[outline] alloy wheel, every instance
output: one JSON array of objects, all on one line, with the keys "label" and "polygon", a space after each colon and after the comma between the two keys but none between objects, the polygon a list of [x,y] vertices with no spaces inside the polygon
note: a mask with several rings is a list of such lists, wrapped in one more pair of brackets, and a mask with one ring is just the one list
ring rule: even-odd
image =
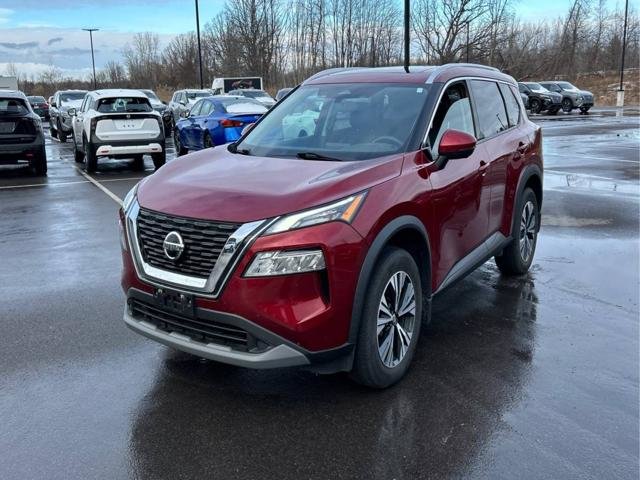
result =
[{"label": "alloy wheel", "polygon": [[522,212],[520,228],[519,245],[521,257],[524,262],[528,262],[529,259],[533,251],[536,233],[536,223],[537,221],[535,208],[533,202],[527,201]]},{"label": "alloy wheel", "polygon": [[408,274],[403,271],[395,272],[387,283],[383,291],[378,308],[377,327],[378,352],[381,360],[386,367],[392,368],[398,365],[408,352],[414,329],[416,319],[415,315],[416,309],[415,292],[413,284]]}]

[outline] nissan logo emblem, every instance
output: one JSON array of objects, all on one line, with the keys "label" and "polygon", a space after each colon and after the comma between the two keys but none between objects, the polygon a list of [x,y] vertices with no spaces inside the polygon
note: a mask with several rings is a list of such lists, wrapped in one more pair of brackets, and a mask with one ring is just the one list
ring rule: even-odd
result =
[{"label": "nissan logo emblem", "polygon": [[183,252],[185,247],[183,240],[180,234],[175,231],[170,231],[166,236],[163,242],[163,250],[166,257],[171,260],[175,261],[179,259]]}]

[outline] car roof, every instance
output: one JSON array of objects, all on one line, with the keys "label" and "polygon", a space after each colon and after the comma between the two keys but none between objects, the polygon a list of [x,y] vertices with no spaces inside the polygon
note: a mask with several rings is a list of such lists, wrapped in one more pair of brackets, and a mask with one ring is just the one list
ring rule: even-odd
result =
[{"label": "car roof", "polygon": [[95,90],[90,93],[100,98],[108,98],[124,96],[137,97],[142,97],[147,98],[145,94],[142,91],[134,89],[103,89],[99,90]]},{"label": "car roof", "polygon": [[55,92],[56,94],[59,93],[85,93],[89,92],[87,90],[77,89],[67,89],[65,90],[60,90]]},{"label": "car roof", "polygon": [[21,91],[17,90],[8,90],[0,89],[0,97],[4,98],[8,98],[27,99],[26,95]]},{"label": "car roof", "polygon": [[357,83],[407,83],[420,84],[443,83],[461,77],[476,77],[504,81],[515,84],[515,79],[495,68],[479,64],[457,63],[452,63],[439,66],[422,65],[418,66],[410,66],[408,74],[402,66],[372,68],[366,67],[336,68],[322,71],[307,79],[303,84]]}]

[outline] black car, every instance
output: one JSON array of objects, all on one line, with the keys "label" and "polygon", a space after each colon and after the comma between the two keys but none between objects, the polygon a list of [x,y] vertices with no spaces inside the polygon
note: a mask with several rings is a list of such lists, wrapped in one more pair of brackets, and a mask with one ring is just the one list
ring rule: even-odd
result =
[{"label": "black car", "polygon": [[548,90],[541,85],[535,82],[519,82],[518,85],[520,92],[528,97],[528,103],[527,108],[529,108],[531,112],[537,114],[546,111],[551,115],[555,115],[562,107],[562,96]]},{"label": "black car", "polygon": [[45,175],[47,171],[47,163],[44,136],[40,117],[33,111],[25,95],[18,91],[0,91],[0,164],[16,164],[27,163],[35,170],[36,175]]},{"label": "black car", "polygon": [[49,120],[49,105],[43,96],[26,96],[34,112],[46,120]]},{"label": "black car", "polygon": [[87,91],[85,90],[65,90],[56,92],[53,98],[53,101],[50,106],[50,117],[49,121],[51,136],[56,137],[62,142],[66,142],[67,137],[72,133],[72,120],[68,112],[69,108],[79,109]]}]

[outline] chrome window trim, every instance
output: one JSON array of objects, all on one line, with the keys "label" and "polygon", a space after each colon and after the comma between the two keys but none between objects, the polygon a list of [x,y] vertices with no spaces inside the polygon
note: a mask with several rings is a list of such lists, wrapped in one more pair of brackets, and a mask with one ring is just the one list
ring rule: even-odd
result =
[{"label": "chrome window trim", "polygon": [[140,209],[137,199],[135,199],[125,214],[127,239],[137,276],[144,281],[158,287],[166,287],[207,298],[217,298],[220,294],[237,265],[253,242],[259,236],[276,221],[279,217],[273,219],[256,221],[243,224],[228,238],[208,278],[200,278],[169,271],[155,267],[143,261],[138,240],[137,225],[137,219]]},{"label": "chrome window trim", "polygon": [[[423,137],[422,146],[423,148],[427,146],[431,147],[428,141],[428,134],[431,129],[437,109],[442,99],[444,93],[450,85],[450,84],[461,81],[476,80],[489,81],[506,84],[508,86],[513,85],[513,83],[507,81],[495,79],[489,77],[467,76],[462,76],[460,77],[456,77],[449,80],[443,85],[437,100],[431,113],[427,128]],[[478,144],[503,134],[518,126],[522,120],[523,115],[521,115],[520,122],[516,125],[491,136],[476,140]],[[471,109],[475,108],[474,102],[472,102]],[[467,86],[467,90],[469,91],[471,87]]]}]

